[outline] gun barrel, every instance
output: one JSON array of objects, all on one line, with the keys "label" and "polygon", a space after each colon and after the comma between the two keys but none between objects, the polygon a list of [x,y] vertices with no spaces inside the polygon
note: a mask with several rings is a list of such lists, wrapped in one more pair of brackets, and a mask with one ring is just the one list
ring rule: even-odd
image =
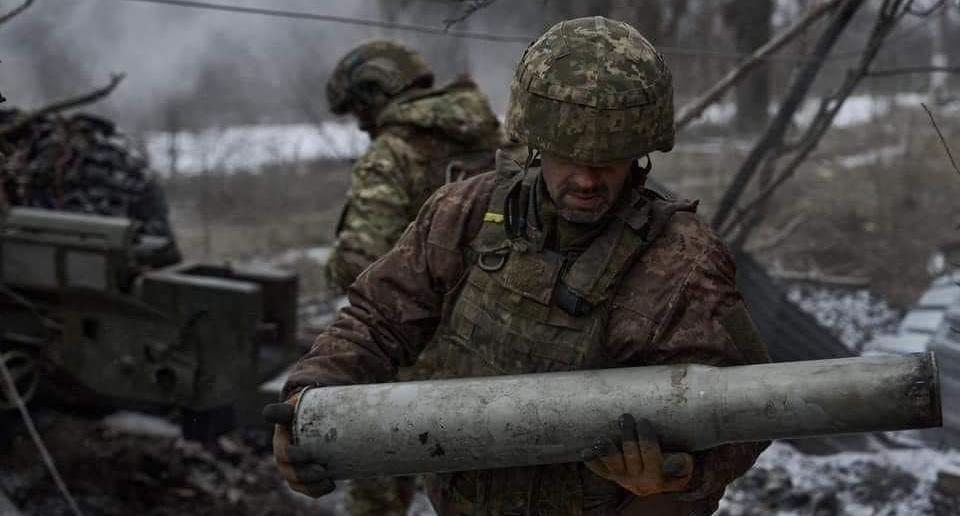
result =
[{"label": "gun barrel", "polygon": [[932,353],[901,356],[879,356],[728,367],[676,365],[400,383],[313,388],[302,394],[294,423],[294,441],[330,469],[336,479],[525,466],[579,461],[580,450],[590,447],[598,436],[619,434],[613,423],[624,412],[653,422],[665,450],[696,451],[727,443],[848,433],[927,428],[941,425],[940,389],[936,363]]}]

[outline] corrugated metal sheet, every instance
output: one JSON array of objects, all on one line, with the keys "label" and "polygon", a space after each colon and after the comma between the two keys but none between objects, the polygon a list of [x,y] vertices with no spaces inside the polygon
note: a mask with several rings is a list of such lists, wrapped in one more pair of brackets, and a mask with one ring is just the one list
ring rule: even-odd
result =
[{"label": "corrugated metal sheet", "polygon": [[760,264],[747,253],[740,252],[735,254],[737,266],[737,285],[749,309],[763,341],[767,344],[772,360],[776,362],[825,359],[851,356],[854,354],[835,336],[817,322],[813,316],[805,312],[788,300],[785,294],[776,284]]},{"label": "corrugated metal sheet", "polygon": [[941,395],[944,430],[948,442],[954,445],[960,445],[960,331],[960,304],[954,304],[946,313],[943,323],[931,340],[928,348],[934,352],[940,372],[941,386]]},{"label": "corrugated metal sheet", "polygon": [[934,279],[930,286],[920,299],[907,313],[899,325],[896,334],[879,336],[865,346],[865,353],[901,353],[924,352],[931,348],[934,335],[941,331],[944,325],[952,324],[946,321],[947,311],[953,307],[960,307],[960,288],[957,284],[957,276],[947,274]]}]

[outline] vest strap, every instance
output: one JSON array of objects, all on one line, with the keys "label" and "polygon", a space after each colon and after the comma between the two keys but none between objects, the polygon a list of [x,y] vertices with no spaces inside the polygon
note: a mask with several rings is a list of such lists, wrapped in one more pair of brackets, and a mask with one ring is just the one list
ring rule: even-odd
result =
[{"label": "vest strap", "polygon": [[564,274],[561,281],[562,288],[558,288],[558,305],[561,298],[567,299],[561,307],[572,315],[582,315],[601,303],[611,296],[620,280],[634,262],[666,229],[673,214],[679,211],[695,211],[697,203],[669,201],[654,192],[645,190],[632,190],[628,199],[616,213],[606,228],[574,262]]}]

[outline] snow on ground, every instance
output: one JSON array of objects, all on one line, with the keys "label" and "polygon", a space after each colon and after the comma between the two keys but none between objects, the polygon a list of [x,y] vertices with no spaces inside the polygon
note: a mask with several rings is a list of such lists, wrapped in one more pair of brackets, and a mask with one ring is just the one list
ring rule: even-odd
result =
[{"label": "snow on ground", "polygon": [[787,289],[788,299],[805,311],[813,315],[820,324],[831,330],[852,350],[859,352],[863,345],[878,334],[895,332],[901,318],[900,314],[889,306],[886,301],[872,294],[869,290],[863,289],[852,290],[811,286],[795,285]]},{"label": "snow on ground", "polygon": [[[169,175],[174,158],[178,173],[190,175],[212,170],[233,172],[242,170],[255,171],[264,165],[280,163],[293,163],[322,159],[351,159],[360,155],[369,143],[369,138],[352,122],[332,120],[319,125],[302,124],[237,126],[207,130],[198,133],[186,132],[175,133],[155,132],[146,134],[146,147],[153,169],[162,175]],[[894,96],[877,96],[861,95],[848,98],[834,120],[834,127],[849,127],[871,122],[878,117],[886,115],[895,107],[920,109],[920,103],[927,100],[926,94],[902,93]],[[710,105],[692,125],[722,125],[731,123],[736,114],[736,105],[730,101]],[[795,116],[795,123],[806,125],[814,117],[819,105],[819,99],[809,99]],[[939,109],[938,116],[954,115],[960,113],[960,102]],[[731,145],[729,138],[711,144],[726,149]],[[736,147],[750,146],[750,140],[743,140]],[[887,149],[879,152],[898,154],[899,149]],[[776,113],[776,105],[770,105],[771,114]]]},{"label": "snow on ground", "polygon": [[162,175],[168,175],[175,158],[177,173],[190,175],[212,170],[224,171],[255,170],[265,165],[277,163],[293,163],[321,159],[349,159],[360,155],[369,143],[369,139],[353,122],[328,121],[319,126],[308,124],[268,125],[237,126],[208,130],[198,133],[182,132],[178,133],[154,132],[146,135],[146,147],[151,160],[152,168]]},{"label": "snow on ground", "polygon": [[181,437],[181,428],[167,419],[160,417],[133,411],[119,411],[106,416],[102,421],[103,426],[114,431],[132,435],[149,436],[161,438],[174,438]]},{"label": "snow on ground", "polygon": [[873,165],[883,162],[888,162],[905,154],[907,150],[907,145],[903,144],[896,144],[867,150],[860,153],[838,157],[834,160],[843,168],[850,169]]},{"label": "snow on ground", "polygon": [[764,514],[791,515],[833,515],[866,516],[870,515],[909,516],[960,514],[959,499],[945,496],[935,490],[938,473],[960,474],[960,451],[924,448],[916,449],[892,449],[873,452],[845,452],[827,456],[803,455],[787,444],[776,442],[761,455],[753,469],[729,487],[717,514],[725,516]]},{"label": "snow on ground", "polygon": [[263,263],[281,267],[289,266],[294,264],[299,261],[306,260],[313,261],[320,265],[325,265],[333,249],[329,246],[315,246],[315,247],[292,249],[283,252],[278,255],[262,260]]},{"label": "snow on ground", "polygon": [[[834,119],[832,127],[845,128],[860,125],[871,122],[877,118],[888,114],[895,108],[921,109],[921,102],[930,102],[928,95],[917,93],[899,93],[893,96],[856,95],[848,97]],[[737,111],[734,102],[721,102],[709,106],[699,118],[690,125],[720,125],[732,123]],[[794,116],[794,123],[804,126],[810,123],[819,109],[820,99],[807,99]],[[937,114],[941,116],[960,113],[960,105],[954,103],[940,109]],[[771,104],[768,110],[771,116],[776,114],[779,105]]]}]

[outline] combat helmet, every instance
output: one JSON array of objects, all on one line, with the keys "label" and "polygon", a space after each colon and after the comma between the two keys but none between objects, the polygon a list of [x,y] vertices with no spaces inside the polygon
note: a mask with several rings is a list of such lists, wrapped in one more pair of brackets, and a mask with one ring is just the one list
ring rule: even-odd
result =
[{"label": "combat helmet", "polygon": [[388,97],[392,97],[412,87],[428,88],[432,86],[434,78],[432,70],[420,54],[405,45],[390,41],[373,41],[360,45],[349,52],[338,62],[327,83],[326,90],[327,98],[331,111],[336,114],[346,114],[359,99],[358,95],[370,90],[370,86],[375,86]]},{"label": "combat helmet", "polygon": [[587,17],[557,23],[525,50],[515,71],[506,121],[506,133],[510,139],[534,149],[547,152],[584,164],[605,164],[641,157],[657,150],[666,152],[673,148],[674,135],[672,76],[662,57],[652,44],[630,25],[602,17]]}]

